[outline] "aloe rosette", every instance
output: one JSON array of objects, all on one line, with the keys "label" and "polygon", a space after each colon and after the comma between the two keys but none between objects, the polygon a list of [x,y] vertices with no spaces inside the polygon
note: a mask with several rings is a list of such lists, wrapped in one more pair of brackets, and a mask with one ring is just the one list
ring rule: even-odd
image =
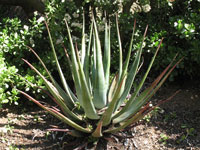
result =
[{"label": "aloe rosette", "polygon": [[[148,88],[141,90],[151,68],[162,42],[162,39],[154,55],[151,60],[147,69],[139,84],[135,84],[135,78],[141,66],[141,62],[142,49],[147,31],[146,27],[142,41],[138,50],[133,50],[133,44],[136,21],[134,24],[133,31],[128,52],[124,63],[123,61],[122,52],[122,47],[117,18],[116,23],[119,51],[119,70],[110,82],[111,72],[110,74],[111,61],[110,24],[105,22],[104,52],[102,49],[100,38],[98,32],[97,24],[93,16],[90,29],[89,38],[86,43],[85,28],[85,20],[83,23],[81,50],[79,51],[76,45],[73,43],[69,27],[67,21],[65,21],[67,30],[70,47],[70,56],[68,53],[66,49],[65,49],[67,60],[68,60],[74,83],[76,93],[73,93],[65,79],[64,74],[58,60],[51,35],[47,24],[46,24],[54,57],[60,77],[62,82],[62,86],[58,84],[46,67],[44,63],[32,48],[31,50],[41,63],[48,74],[50,80],[48,80],[33,66],[27,60],[23,59],[43,80],[49,92],[49,96],[60,108],[46,106],[40,103],[40,102],[24,92],[20,91],[23,94],[29,99],[68,125],[72,127],[72,129],[66,130],[69,134],[76,136],[81,136],[87,134],[96,137],[101,137],[105,133],[113,133],[121,130],[136,122],[145,116],[150,111],[154,108],[149,106],[148,101],[156,92],[161,86],[179,62],[169,64],[166,69],[162,72]],[[127,99],[133,85],[137,85],[134,90],[129,99]],[[133,57],[133,62],[129,62],[131,57]],[[130,56],[132,51],[134,51],[134,55]],[[51,129],[54,130],[58,130],[63,131],[63,129]]]}]

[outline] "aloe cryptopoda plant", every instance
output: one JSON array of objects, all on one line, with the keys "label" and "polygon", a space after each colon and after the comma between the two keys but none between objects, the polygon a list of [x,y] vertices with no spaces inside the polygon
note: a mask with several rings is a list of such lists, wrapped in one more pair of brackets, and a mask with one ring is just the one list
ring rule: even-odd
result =
[{"label": "aloe cryptopoda plant", "polygon": [[[132,36],[130,40],[130,44],[126,58],[123,64],[122,49],[118,24],[118,19],[116,19],[116,24],[119,49],[119,69],[118,71],[110,82],[111,53],[110,30],[110,25],[105,21],[105,31],[104,52],[102,48],[98,30],[97,24],[93,16],[90,30],[88,42],[86,42],[85,29],[85,20],[83,19],[81,50],[79,51],[76,45],[73,43],[69,27],[67,21],[65,20],[68,36],[71,51],[70,52],[70,56],[65,48],[66,56],[68,60],[74,83],[76,93],[73,93],[65,79],[64,74],[59,63],[51,35],[47,23],[46,24],[54,57],[60,77],[62,82],[62,86],[58,84],[46,67],[44,63],[32,48],[31,50],[41,63],[48,74],[50,80],[48,80],[33,66],[27,60],[23,59],[44,81],[49,93],[51,99],[55,101],[56,105],[58,105],[60,109],[43,105],[39,101],[22,91],[19,91],[29,99],[68,125],[73,128],[70,130],[56,129],[54,130],[67,131],[70,135],[79,136],[87,134],[96,137],[101,137],[105,133],[114,133],[123,129],[143,118],[152,109],[149,105],[148,101],[156,92],[161,86],[179,62],[169,64],[165,70],[161,73],[149,87],[141,91],[144,83],[148,75],[160,47],[162,42],[162,39],[154,55],[151,60],[147,69],[139,84],[138,84],[128,100],[127,97],[130,93],[132,87],[135,82],[135,78],[141,65],[141,61],[142,49],[147,31],[147,27],[146,29],[139,49],[134,51],[134,55],[130,56],[133,49],[133,43],[136,21],[134,24]],[[134,57],[132,64],[129,63],[131,57]]]}]

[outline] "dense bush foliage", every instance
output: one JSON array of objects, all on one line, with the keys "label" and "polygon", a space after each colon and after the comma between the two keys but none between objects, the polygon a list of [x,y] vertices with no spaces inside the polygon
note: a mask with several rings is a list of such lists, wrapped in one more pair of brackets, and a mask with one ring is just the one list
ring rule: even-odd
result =
[{"label": "dense bush foliage", "polygon": [[[127,33],[124,33],[128,36],[133,18],[136,18],[139,23],[139,27],[138,32],[141,32],[147,24],[149,25],[148,38],[145,47],[146,55],[148,56],[153,54],[155,48],[158,44],[158,39],[164,36],[164,41],[162,45],[161,51],[158,57],[155,62],[153,70],[154,70],[155,74],[159,73],[161,70],[163,68],[172,60],[174,55],[179,54],[178,58],[179,57],[184,57],[184,59],[177,68],[181,68],[175,70],[170,77],[170,81],[174,81],[174,78],[181,78],[181,79],[185,77],[190,78],[194,78],[199,75],[200,58],[199,41],[200,36],[199,33],[200,18],[198,17],[200,4],[199,0],[189,0],[185,1],[177,0],[172,2],[166,1],[161,1],[154,0],[150,2],[151,10],[147,13],[143,12],[132,15],[128,14],[121,14],[121,20],[122,30],[126,29]],[[123,41],[127,41],[126,37]]]},{"label": "dense bush foliage", "polygon": [[200,37],[199,31],[200,21],[199,15],[200,9],[199,11],[200,2],[196,0],[179,1],[169,2],[163,2],[159,5],[155,5],[149,13],[143,16],[139,14],[139,20],[147,20],[147,22],[150,26],[150,32],[151,36],[147,45],[150,45],[146,48],[151,54],[151,48],[157,45],[159,43],[156,43],[157,39],[163,36],[165,39],[163,43],[161,52],[157,59],[155,63],[155,71],[160,71],[160,69],[167,65],[172,59],[175,54],[179,52],[179,57],[184,57],[184,61],[178,67],[182,69],[177,69],[172,73],[171,80],[175,77],[180,77],[182,76],[192,78],[199,75],[200,57],[200,48],[199,50],[200,45],[199,41]]},{"label": "dense bush foliage", "polygon": [[17,68],[16,70],[15,66],[9,67],[7,67],[5,63],[1,53],[0,54],[0,109],[2,106],[1,104],[7,103],[11,103],[14,102],[15,104],[19,104],[17,103],[18,97],[17,95],[18,93],[14,87],[13,83],[14,84],[15,84],[19,81],[15,74],[17,72]]},{"label": "dense bush foliage", "polygon": [[[40,19],[36,20],[36,16],[29,22],[23,22],[23,23],[17,18],[3,18],[1,22],[0,31],[0,56],[1,54],[0,61],[0,71],[1,69],[0,76],[0,103],[10,103],[15,102],[15,104],[18,104],[17,101],[19,97],[18,96],[15,88],[24,89],[25,87],[27,92],[31,89],[31,85],[27,84],[27,81],[32,83],[33,84],[37,84],[38,86],[43,84],[43,82],[39,77],[35,76],[34,76],[32,71],[26,67],[25,67],[23,62],[21,59],[24,57],[29,57],[29,53],[27,46],[35,47],[35,43],[34,39],[37,39],[37,43],[39,43],[39,39],[43,38],[42,37],[42,25]],[[40,91],[34,90],[32,88],[32,93],[37,93]],[[18,74],[23,74],[24,76],[23,78]],[[40,65],[36,62],[33,62],[37,65]]]}]

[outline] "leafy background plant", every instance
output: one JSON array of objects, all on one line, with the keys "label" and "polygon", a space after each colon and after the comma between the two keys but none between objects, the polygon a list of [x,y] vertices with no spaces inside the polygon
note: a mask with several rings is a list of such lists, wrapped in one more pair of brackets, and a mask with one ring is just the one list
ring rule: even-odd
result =
[{"label": "leafy background plant", "polygon": [[148,41],[145,48],[147,56],[153,52],[152,48],[159,44],[155,41],[161,37],[164,37],[164,41],[162,47],[160,55],[156,59],[153,69],[155,73],[160,71],[160,69],[170,62],[175,54],[179,53],[180,58],[184,56],[184,59],[170,77],[170,81],[182,80],[185,78],[189,79],[199,77],[199,68],[198,70],[200,64],[199,57],[200,52],[199,47],[199,17],[197,17],[200,10],[199,11],[200,2],[195,0],[180,1],[178,0],[173,2],[163,1],[162,2],[156,1],[151,1],[151,5],[152,9],[148,13],[144,13],[136,14],[136,18],[141,21],[141,24],[147,24],[151,27],[148,33],[149,34]]},{"label": "leafy background plant", "polygon": [[[15,102],[15,104],[18,104],[17,101],[19,98],[19,96],[16,91],[15,88],[20,88],[18,89],[25,88],[27,92],[28,91],[33,90],[32,94],[33,93],[38,93],[38,96],[42,97],[42,94],[40,95],[38,90],[34,90],[29,84],[27,84],[26,80],[32,83],[33,84],[42,85],[43,81],[38,77],[33,75],[33,72],[29,69],[25,67],[24,68],[24,64],[21,59],[21,58],[25,57],[29,57],[29,52],[27,47],[25,46],[29,45],[33,47],[35,47],[34,38],[36,38],[39,42],[42,37],[42,25],[40,21],[35,17],[29,22],[22,22],[20,19],[16,18],[5,18],[1,21],[0,32],[0,56],[1,64],[0,71],[1,69],[0,76],[1,84],[0,82],[1,92],[1,103],[10,103]],[[21,73],[25,74],[23,79],[20,75],[19,75]],[[34,63],[37,64],[37,62]]]},{"label": "leafy background plant", "polygon": [[[19,81],[15,74],[18,70],[14,67],[16,66],[7,67],[2,56],[2,54],[0,54],[0,109],[2,106],[2,104],[9,103],[13,103],[18,104],[17,101],[19,97],[17,95],[18,93],[16,89],[15,89],[13,84],[14,84]],[[11,83],[12,85],[14,87],[11,87]]]}]

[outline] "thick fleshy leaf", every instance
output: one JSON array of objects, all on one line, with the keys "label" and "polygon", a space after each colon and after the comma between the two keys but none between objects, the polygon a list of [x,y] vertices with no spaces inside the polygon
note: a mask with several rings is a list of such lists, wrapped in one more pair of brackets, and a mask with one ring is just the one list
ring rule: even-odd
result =
[{"label": "thick fleshy leaf", "polygon": [[90,62],[92,59],[91,55],[90,57],[92,41],[93,27],[93,21],[90,28],[90,33],[88,45],[87,49],[84,63],[83,68],[85,75],[86,80],[89,87],[90,92],[92,95],[92,88],[90,75],[91,71],[90,69],[92,68]]},{"label": "thick fleshy leaf", "polygon": [[143,105],[151,98],[152,94],[148,94],[151,92],[151,88],[148,88],[147,90],[142,93],[139,97],[135,98],[135,99],[131,106],[128,108],[126,112],[125,112],[121,115],[113,120],[114,125],[115,124],[123,121],[131,116],[133,116],[133,114],[137,113],[138,109],[139,111]]},{"label": "thick fleshy leaf", "polygon": [[[72,94],[71,90],[70,90],[68,85],[66,81],[60,65],[57,57],[55,49],[51,35],[50,31],[46,22],[45,22],[49,37],[51,45],[51,46],[53,53],[55,61],[56,61],[57,69],[59,73],[62,83],[64,88],[72,103],[74,103],[74,101],[71,94]],[[60,90],[61,88],[59,87],[58,89]],[[58,85],[55,86],[57,86],[59,85],[56,83],[54,83]]]},{"label": "thick fleshy leaf", "polygon": [[118,127],[113,127],[108,129],[103,132],[108,133],[115,133],[125,128],[125,126],[126,128],[128,123],[129,125],[133,123],[138,121],[144,117],[142,114],[142,113],[139,112],[139,113],[135,115],[125,123],[124,123]]},{"label": "thick fleshy leaf", "polygon": [[64,100],[60,95],[56,88],[53,86],[54,85],[50,83],[38,70],[26,60],[23,59],[24,62],[28,64],[31,68],[32,69],[42,78],[45,84],[49,91],[56,100],[57,102],[62,108],[64,114],[69,115],[75,119],[77,120],[81,120],[81,118],[79,117],[71,111],[68,107],[64,102]]},{"label": "thick fleshy leaf", "polygon": [[82,34],[81,50],[81,63],[84,67],[85,58],[86,54],[86,45],[85,32],[85,17],[83,13],[83,21]]},{"label": "thick fleshy leaf", "polygon": [[[125,83],[125,88],[120,98],[116,107],[116,111],[119,108],[124,101],[128,95],[131,89],[135,79],[136,75],[137,74],[140,61],[141,57],[142,51],[143,46],[147,31],[148,27],[148,25],[145,30],[142,42],[140,48],[136,53],[135,59],[131,67],[130,71],[127,76],[126,85]],[[128,63],[130,58],[127,58],[125,65],[125,67],[123,71],[124,76],[127,72]],[[131,47],[131,45],[129,50],[130,52]],[[132,37],[133,39],[133,34]],[[131,41],[133,40],[132,38]]]},{"label": "thick fleshy leaf", "polygon": [[71,60],[72,64],[71,65],[74,83],[75,83],[76,92],[78,99],[79,103],[80,101],[81,106],[83,106],[82,97],[81,83],[79,75],[78,66],[78,64],[75,51],[74,44],[73,44],[71,35],[69,27],[67,22],[65,19],[65,23],[67,28],[68,36],[70,44],[71,52]]},{"label": "thick fleshy leaf", "polygon": [[[114,95],[111,97],[114,97],[118,99],[119,99],[124,90],[126,81],[124,81],[124,80],[127,80],[123,78],[125,77],[123,76],[127,76],[124,74],[122,75],[123,67],[122,63],[123,64],[122,49],[122,45],[120,35],[118,22],[118,18],[117,18],[118,16],[116,15],[116,23],[117,33],[119,48],[119,67],[118,76],[118,80],[114,90],[113,89],[113,93],[111,93],[110,94],[111,90],[109,90],[109,95]],[[117,90],[120,85],[120,90],[116,92],[116,88]],[[124,83],[120,84],[122,80],[123,80],[123,81],[123,82]],[[108,99],[111,101],[112,101],[112,99]]]},{"label": "thick fleshy leaf", "polygon": [[110,61],[111,53],[110,55],[111,51],[110,38],[110,25],[111,24],[107,25],[107,22],[105,22],[105,31],[104,46],[104,56],[103,60],[104,58],[103,63],[104,67],[105,81],[105,86],[104,86],[106,89],[107,91],[109,87],[110,68]]},{"label": "thick fleshy leaf", "polygon": [[[72,72],[73,72],[72,65],[72,63],[69,56],[67,51],[65,47],[63,45],[65,53],[70,67],[71,71]],[[69,90],[74,101],[77,102],[78,102],[78,99],[77,98],[71,90],[69,87]],[[72,77],[74,81],[74,77],[72,73]]]},{"label": "thick fleshy leaf", "polygon": [[117,103],[120,93],[122,85],[123,85],[123,81],[125,80],[126,76],[122,79],[124,80],[121,80],[121,84],[120,82],[119,85],[116,91],[117,94],[118,92],[118,96],[116,93],[112,100],[108,106],[108,107],[102,117],[103,126],[106,126],[110,124],[113,112]]},{"label": "thick fleshy leaf", "polygon": [[134,115],[124,122],[120,123],[120,126],[108,129],[104,132],[109,133],[114,133],[119,131],[137,122],[143,118],[144,118],[144,116],[148,114],[151,110],[155,109],[156,106],[160,106],[159,105],[172,99],[179,91],[176,92],[171,96],[167,99],[162,101],[157,105],[154,107],[149,107],[149,104],[148,104],[143,108],[136,114]]},{"label": "thick fleshy leaf", "polygon": [[68,85],[66,85],[67,89],[67,91],[70,93],[66,93],[59,85],[52,76],[50,72],[48,70],[46,66],[42,60],[33,49],[29,47],[29,48],[38,59],[42,65],[44,69],[45,69],[48,74],[49,78],[50,76],[51,81],[58,91],[63,98],[65,102],[69,108],[74,108],[74,102],[78,101],[77,100],[76,96],[74,95]]},{"label": "thick fleshy leaf", "polygon": [[[138,55],[136,55],[136,58],[134,63],[132,64],[135,64],[131,67],[132,69],[129,73],[129,80],[127,82],[131,86],[127,86],[126,84],[126,80],[124,81],[122,86],[121,89],[120,93],[118,98],[120,98],[118,101],[118,103],[115,109],[115,111],[120,107],[122,102],[124,101],[128,94],[132,86],[132,82],[133,82],[136,74],[138,74],[134,71],[134,67],[136,69],[138,68],[137,63],[138,62],[140,62],[140,59],[141,55],[142,54],[138,53]],[[129,64],[131,54],[133,45],[133,40],[135,32],[136,23],[136,19],[134,22],[134,25],[131,39],[128,52],[126,58],[123,68],[122,72],[122,76],[124,76],[128,74],[127,72]],[[130,81],[130,77],[132,77],[132,81],[131,83]],[[146,34],[146,32],[144,35],[144,39]],[[135,74],[131,73],[134,72]],[[138,56],[139,54],[140,54],[140,56]],[[126,88],[126,93],[125,91]],[[123,97],[122,95],[123,93]],[[142,52],[142,49],[141,50]]]},{"label": "thick fleshy leaf", "polygon": [[109,104],[112,100],[115,93],[116,93],[118,81],[118,75],[115,75],[111,83],[108,94],[108,102]]},{"label": "thick fleshy leaf", "polygon": [[78,50],[76,51],[78,63],[79,69],[80,83],[81,81],[82,96],[83,108],[87,117],[91,119],[98,119],[100,118],[97,114],[96,110],[92,101],[92,98],[90,93],[89,88],[87,84],[87,82],[85,78],[85,76],[82,65],[81,64],[78,54]]},{"label": "thick fleshy leaf", "polygon": [[129,106],[126,112],[125,112],[120,116],[113,120],[114,123],[117,123],[122,121],[129,117],[134,115],[148,100],[149,102],[149,100],[158,90],[166,80],[167,78],[174,69],[180,62],[182,60],[179,60],[168,72],[168,70],[171,65],[171,63],[163,72],[152,84],[148,89],[143,92],[140,96],[135,99],[131,105],[132,106]]},{"label": "thick fleshy leaf", "polygon": [[[121,115],[125,112],[128,111],[129,106],[130,106],[137,96],[144,83],[149,72],[152,66],[154,61],[159,49],[162,42],[162,39],[160,43],[160,44],[157,49],[153,57],[152,58],[152,59],[146,72],[140,83],[135,92],[134,92],[129,100],[119,113],[114,116],[114,118],[115,118]],[[128,80],[127,78],[127,83],[129,84]]]},{"label": "thick fleshy leaf", "polygon": [[[123,67],[123,72],[122,73],[123,75],[127,74],[127,72],[129,64],[131,54],[133,46],[133,42],[135,33],[136,23],[136,19],[134,22],[134,25],[131,39],[128,52],[126,58],[125,63]],[[147,34],[144,34],[144,38],[146,35]]]},{"label": "thick fleshy leaf", "polygon": [[78,130],[79,131],[81,131],[87,133],[91,133],[91,130],[87,128],[84,128],[71,120],[62,114],[53,109],[47,107],[43,105],[29,95],[22,91],[18,91],[25,96],[30,100],[32,101],[39,106],[50,113],[51,114],[60,120],[64,122],[74,128]]},{"label": "thick fleshy leaf", "polygon": [[99,37],[97,29],[97,26],[95,21],[93,17],[94,26],[94,30],[95,44],[96,55],[96,59],[95,76],[95,81],[93,89],[94,90],[94,94],[93,101],[96,108],[100,109],[106,106],[107,102],[107,91],[105,87],[105,80],[103,64],[102,57],[101,46]]},{"label": "thick fleshy leaf", "polygon": [[119,48],[119,74],[118,72],[119,76],[119,81],[117,82],[120,82],[122,73],[122,69],[123,65],[122,67],[123,62],[122,53],[122,45],[120,35],[118,21],[118,16],[117,15],[119,14],[116,14],[116,21],[117,33]]}]

